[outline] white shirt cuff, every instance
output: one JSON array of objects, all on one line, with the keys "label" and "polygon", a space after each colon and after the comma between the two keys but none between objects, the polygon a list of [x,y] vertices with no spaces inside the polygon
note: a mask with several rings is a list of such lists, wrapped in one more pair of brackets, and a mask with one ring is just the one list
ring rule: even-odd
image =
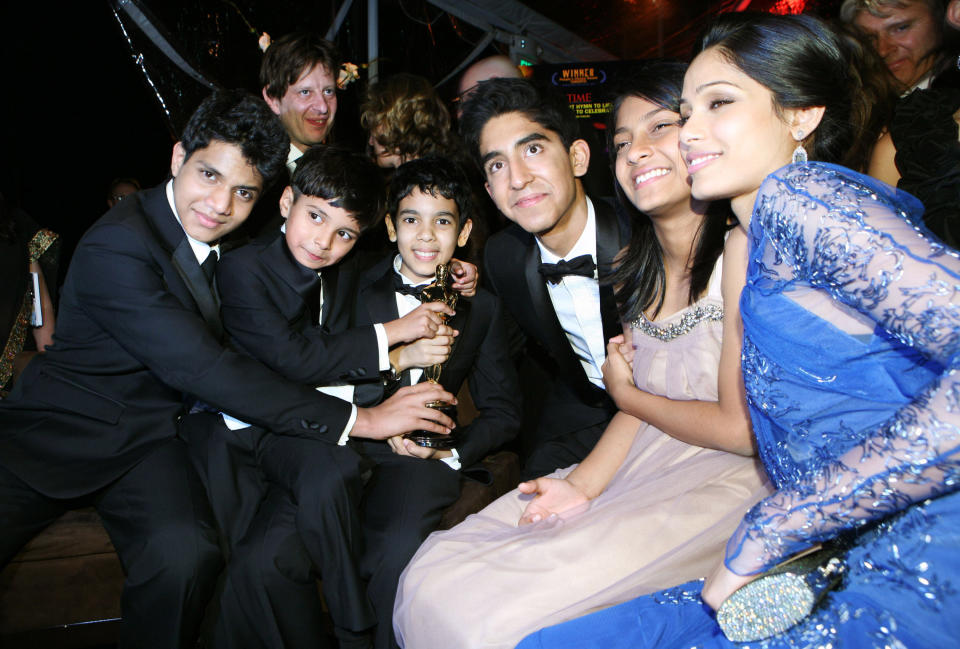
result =
[{"label": "white shirt cuff", "polygon": [[338,441],[338,446],[344,446],[346,445],[353,427],[356,421],[358,412],[357,406],[351,404],[351,414],[345,427],[345,428]]},{"label": "white shirt cuff", "polygon": [[221,413],[224,423],[228,429],[233,430],[237,430],[251,426],[247,423],[232,417],[226,413],[222,412]]},{"label": "white shirt cuff", "polygon": [[440,460],[455,470],[461,470],[461,464],[459,459],[459,455],[456,449],[452,447],[451,451],[453,456],[445,458],[441,458]]},{"label": "white shirt cuff", "polygon": [[377,337],[379,370],[386,371],[390,369],[389,348],[387,337],[383,323],[376,323],[373,325]]}]

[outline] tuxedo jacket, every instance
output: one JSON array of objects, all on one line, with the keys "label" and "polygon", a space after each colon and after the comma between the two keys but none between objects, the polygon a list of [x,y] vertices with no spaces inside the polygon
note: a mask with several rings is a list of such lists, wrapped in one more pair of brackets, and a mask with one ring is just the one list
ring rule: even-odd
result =
[{"label": "tuxedo jacket", "polygon": [[[478,289],[476,295],[470,298],[460,296],[455,309],[456,313],[447,323],[460,333],[454,340],[449,358],[443,366],[439,382],[449,393],[457,394],[464,381],[468,380],[469,389],[478,413],[472,422],[453,430],[461,465],[468,467],[478,462],[486,455],[515,437],[519,429],[521,407],[516,372],[509,354],[509,346],[503,320],[500,300],[484,289]],[[356,314],[356,324],[391,321],[399,316],[393,278],[395,274],[393,263],[396,253],[392,253],[362,276]],[[404,372],[403,382],[408,385],[409,373]]]},{"label": "tuxedo jacket", "polygon": [[319,326],[315,326],[311,302],[318,285],[318,273],[304,267],[294,260],[287,247],[283,236],[273,233],[226,254],[218,267],[217,280],[222,301],[221,314],[232,344],[290,380],[312,386],[379,378],[379,359],[377,339],[372,323],[364,327],[349,328],[357,292],[358,270],[353,258],[322,271],[323,303]]},{"label": "tuxedo jacket", "polygon": [[350,415],[350,405],[283,378],[257,361],[223,347],[218,295],[207,283],[183,230],[173,214],[162,185],[122,201],[92,226],[76,248],[62,295],[54,345],[28,365],[8,399],[0,403],[0,463],[37,491],[52,497],[73,497],[89,493],[112,482],[144,457],[155,446],[175,435],[186,406],[198,399],[241,419],[275,431],[336,443]]},{"label": "tuxedo jacket", "polygon": [[[489,239],[485,248],[484,272],[488,288],[502,300],[508,319],[514,355],[525,353],[541,370],[547,385],[533,386],[535,394],[526,408],[537,408],[535,438],[542,441],[593,426],[604,425],[616,411],[616,406],[605,391],[590,382],[558,319],[543,279],[538,270],[542,258],[534,236],[514,223]],[[617,215],[612,206],[603,201],[593,200],[596,217],[597,264],[601,279],[609,272],[615,256],[629,242],[629,226],[626,219]],[[612,286],[600,283],[600,300],[604,342],[622,331]]]}]

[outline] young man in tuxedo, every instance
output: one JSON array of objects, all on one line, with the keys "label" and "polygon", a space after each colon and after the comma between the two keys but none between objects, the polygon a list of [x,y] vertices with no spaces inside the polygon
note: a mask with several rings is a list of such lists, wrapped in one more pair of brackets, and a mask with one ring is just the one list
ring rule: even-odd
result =
[{"label": "young man in tuxedo", "polygon": [[199,401],[284,434],[310,437],[333,446],[342,435],[386,437],[421,425],[444,433],[452,423],[423,406],[427,400],[452,397],[437,387],[425,386],[377,409],[360,409],[285,379],[250,358],[223,348],[217,291],[210,279],[218,256],[217,241],[242,223],[266,185],[282,170],[288,144],[282,127],[262,101],[237,90],[212,94],[194,113],[174,149],[171,164],[172,180],[120,202],[90,228],[76,249],[62,294],[55,344],[29,364],[0,409],[0,565],[5,564],[25,542],[71,507],[95,505],[120,556],[127,577],[122,602],[121,647],[190,647],[222,563],[208,503],[177,431],[191,404]]},{"label": "young man in tuxedo", "polygon": [[598,281],[608,272],[615,256],[629,240],[629,226],[608,204],[586,197],[581,180],[588,167],[590,152],[587,142],[578,138],[576,120],[560,96],[551,89],[522,79],[492,79],[480,82],[465,103],[460,122],[461,133],[484,170],[487,191],[500,211],[513,223],[488,241],[485,254],[486,283],[501,299],[516,328],[515,343],[524,343],[530,364],[524,370],[540,376],[536,391],[527,390],[526,416],[534,418],[533,430],[524,430],[524,445],[529,454],[524,465],[525,478],[540,476],[583,459],[594,446],[616,409],[605,390],[601,371],[608,339],[622,332],[611,286]]}]

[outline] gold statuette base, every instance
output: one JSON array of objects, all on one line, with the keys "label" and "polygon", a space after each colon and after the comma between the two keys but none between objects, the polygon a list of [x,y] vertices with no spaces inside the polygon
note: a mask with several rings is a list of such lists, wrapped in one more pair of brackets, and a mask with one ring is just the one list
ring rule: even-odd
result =
[{"label": "gold statuette base", "polygon": [[[419,446],[444,450],[452,448],[456,445],[451,435],[446,435],[423,430],[417,430],[406,434],[404,437],[411,440]],[[444,401],[433,401],[426,404],[426,407],[435,409],[441,412],[456,421],[456,406]]]}]

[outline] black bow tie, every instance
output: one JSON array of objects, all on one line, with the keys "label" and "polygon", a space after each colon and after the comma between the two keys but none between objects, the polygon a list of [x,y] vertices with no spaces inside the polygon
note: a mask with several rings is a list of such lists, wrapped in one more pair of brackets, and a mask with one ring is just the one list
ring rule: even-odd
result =
[{"label": "black bow tie", "polygon": [[560,260],[557,264],[545,263],[541,263],[538,270],[545,280],[553,284],[559,283],[565,276],[574,275],[593,278],[596,266],[590,254],[586,254],[574,258],[570,260]]},{"label": "black bow tie", "polygon": [[395,292],[410,296],[416,297],[419,301],[421,297],[421,291],[426,285],[413,286],[405,283],[402,277],[395,272],[393,277],[394,283],[394,288]]},{"label": "black bow tie", "polygon": [[218,259],[218,254],[213,250],[210,251],[206,259],[201,263],[200,267],[207,281],[207,283],[212,285]]}]

